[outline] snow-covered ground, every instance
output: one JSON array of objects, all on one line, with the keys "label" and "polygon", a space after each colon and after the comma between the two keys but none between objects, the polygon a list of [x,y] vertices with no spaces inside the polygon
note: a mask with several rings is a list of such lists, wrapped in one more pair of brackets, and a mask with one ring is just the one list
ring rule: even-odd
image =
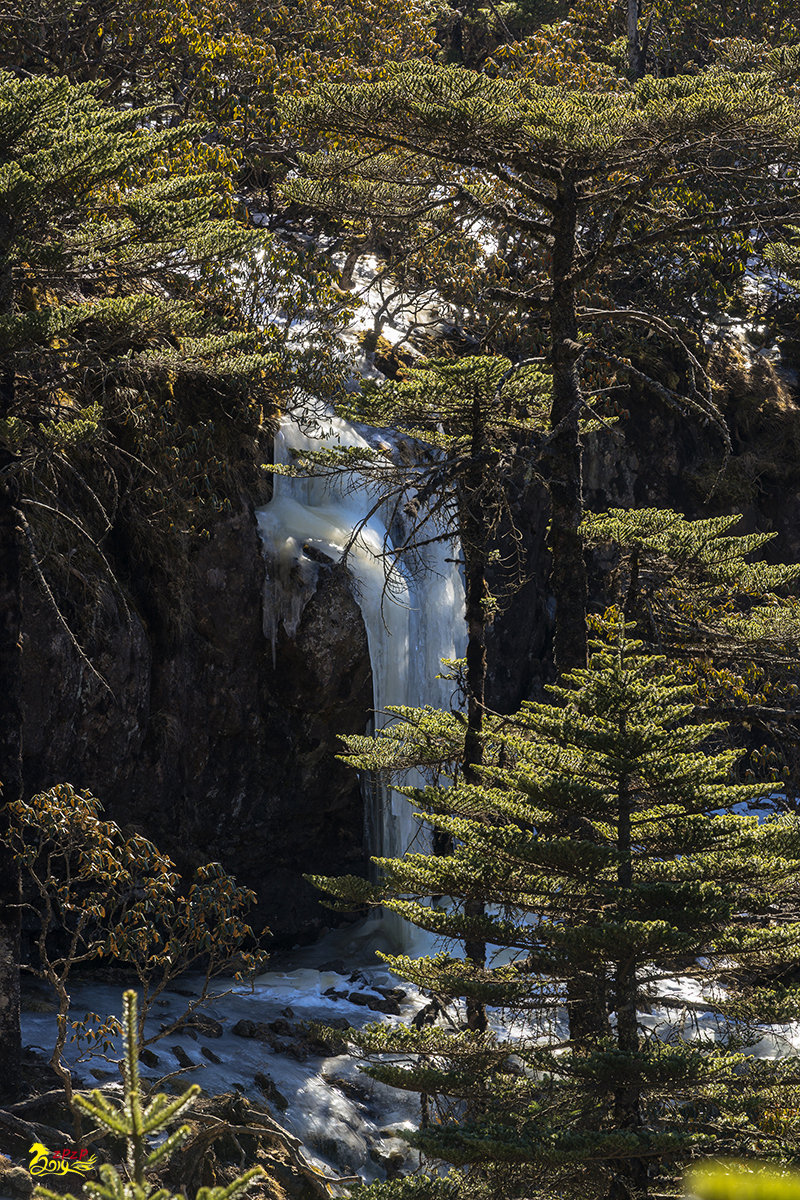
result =
[{"label": "snow-covered ground", "polygon": [[[408,1022],[429,1002],[416,989],[400,983],[361,943],[367,965],[358,969],[337,960],[327,967],[321,958],[348,950],[346,935],[321,944],[259,977],[252,989],[226,980],[214,981],[215,998],[201,1008],[198,1023],[151,1046],[158,1060],[141,1066],[143,1077],[154,1081],[185,1068],[179,1083],[198,1082],[207,1095],[237,1090],[255,1102],[268,1102],[280,1122],[302,1140],[312,1163],[330,1174],[359,1175],[370,1180],[403,1163],[412,1165],[414,1156],[408,1145],[394,1136],[397,1130],[415,1128],[419,1114],[419,1098],[386,1087],[363,1076],[353,1055],[328,1053],[303,1024],[312,1021],[333,1025],[343,1031],[380,1019],[391,1023]],[[72,1019],[82,1019],[86,1012],[121,1015],[121,987],[85,980],[71,988]],[[155,1003],[146,1032],[151,1033],[184,1013],[189,996],[198,992],[198,983],[187,977],[175,991],[167,992]],[[23,1012],[23,1043],[49,1055],[56,1031],[53,1012]],[[107,1085],[119,1079],[116,1067],[98,1056],[75,1063],[75,1047],[68,1047],[66,1056],[82,1086]]]},{"label": "snow-covered ground", "polygon": [[[321,1044],[305,1022],[318,1022],[338,1029],[346,1040],[348,1028],[358,1028],[377,1020],[393,1025],[411,1022],[429,1003],[428,997],[394,976],[374,954],[387,928],[374,921],[335,931],[316,945],[286,954],[250,988],[224,980],[215,982],[214,995],[195,1024],[152,1045],[156,1059],[142,1065],[142,1074],[152,1082],[181,1071],[175,1086],[197,1081],[207,1095],[238,1091],[257,1103],[268,1103],[280,1122],[302,1141],[308,1161],[331,1177],[359,1175],[367,1181],[416,1166],[416,1155],[397,1133],[418,1127],[419,1097],[384,1086],[363,1075],[355,1056]],[[653,985],[654,1001],[639,1020],[656,1035],[715,1040],[721,1031],[713,997],[695,976],[660,977]],[[564,1015],[555,998],[552,1013],[538,1028],[514,1012],[490,1012],[491,1026],[501,1039],[533,1041],[566,1035]],[[121,987],[84,979],[72,988],[72,1019],[81,1019],[86,1012],[121,1014]],[[198,985],[189,977],[155,1003],[147,1033],[180,1016]],[[750,1052],[767,1059],[800,1049],[800,1024],[768,1029]],[[23,1042],[49,1054],[55,1035],[54,1012],[26,1011],[23,1016]],[[119,1086],[116,1066],[98,1057],[76,1064],[74,1048],[66,1053],[82,1086]],[[430,953],[440,948],[425,934],[411,953]]]}]

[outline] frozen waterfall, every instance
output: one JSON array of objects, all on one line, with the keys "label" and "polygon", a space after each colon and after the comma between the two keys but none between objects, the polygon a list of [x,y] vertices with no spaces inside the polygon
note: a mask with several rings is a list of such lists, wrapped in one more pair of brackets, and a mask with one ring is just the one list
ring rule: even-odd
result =
[{"label": "frozen waterfall", "polygon": [[[416,554],[414,566],[405,561],[393,566],[387,586],[385,563],[393,562],[388,513],[380,509],[363,526],[345,558],[366,628],[372,669],[376,727],[387,723],[386,706],[432,706],[446,708],[452,703],[452,684],[436,678],[443,659],[464,655],[464,593],[453,544],[446,541],[423,546]],[[273,500],[256,514],[267,557],[266,634],[274,646],[279,622],[291,637],[296,631],[304,608],[315,588],[318,563],[306,552],[309,548],[338,562],[358,525],[377,502],[376,490],[352,476],[332,480],[276,476]],[[430,847],[406,799],[390,789],[374,788],[365,803],[366,846],[371,855],[398,856],[412,846],[424,851]],[[275,463],[291,462],[291,451],[329,447],[368,447],[368,443],[348,422],[327,413],[315,420],[313,435],[303,431],[296,422],[285,419],[275,440]]]}]

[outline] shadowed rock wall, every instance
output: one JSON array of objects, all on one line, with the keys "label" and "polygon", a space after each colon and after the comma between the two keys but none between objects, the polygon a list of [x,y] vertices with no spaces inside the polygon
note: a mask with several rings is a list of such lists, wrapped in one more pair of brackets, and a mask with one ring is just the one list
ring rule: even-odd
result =
[{"label": "shadowed rock wall", "polygon": [[[26,587],[24,630],[24,745],[26,790],[31,794],[61,780],[93,791],[104,803],[107,815],[153,839],[183,870],[216,859],[260,895],[260,916],[282,942],[314,935],[330,919],[301,873],[364,872],[362,797],[354,773],[335,761],[338,733],[364,732],[372,705],[372,682],[365,628],[345,570],[321,563],[317,588],[306,608],[293,643],[280,632],[274,661],[263,631],[264,561],[252,510],[246,508],[191,546],[189,576],[183,584],[181,629],[165,645],[151,615],[159,606],[129,602],[129,610],[110,586],[103,587],[88,624],[79,621],[84,648],[108,687],[88,672],[34,579]],[[136,592],[146,599],[148,580],[139,577]]]},{"label": "shadowed rock wall", "polygon": [[[237,515],[219,520],[212,537],[192,543],[187,578],[180,584],[180,621],[166,635],[158,604],[159,584],[115,547],[121,577],[128,580],[129,608],[107,584],[77,623],[86,649],[108,689],[87,671],[34,581],[28,583],[25,600],[25,777],[29,793],[63,780],[95,791],[113,818],[146,834],[172,855],[182,869],[216,858],[260,895],[260,914],[283,943],[314,936],[331,918],[301,874],[365,873],[362,802],[356,776],[336,760],[338,734],[364,732],[372,709],[372,683],[365,627],[343,568],[320,562],[317,586],[292,640],[279,628],[275,659],[264,633],[264,563],[252,508],[245,504]],[[745,529],[776,530],[770,557],[792,562],[800,556],[800,408],[768,365],[721,364],[717,390],[731,430],[733,451],[726,462],[719,436],[642,398],[632,397],[623,436],[602,432],[585,439],[585,494],[589,507],[668,505],[690,516],[741,510]],[[529,562],[525,582],[507,601],[490,635],[489,704],[501,711],[513,711],[524,698],[537,697],[552,673],[550,657],[553,603],[548,587],[546,492],[535,480],[519,490],[516,520]],[[600,557],[590,565],[594,607],[613,599]]]}]

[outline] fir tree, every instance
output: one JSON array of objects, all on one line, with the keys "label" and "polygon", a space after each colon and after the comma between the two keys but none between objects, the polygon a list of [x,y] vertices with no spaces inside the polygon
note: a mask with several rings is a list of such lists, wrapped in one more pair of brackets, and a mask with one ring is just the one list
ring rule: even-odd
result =
[{"label": "fir tree", "polygon": [[147,0],[34,0],[24,7],[14,0],[0,0],[0,68],[31,76],[65,77],[72,83],[100,82],[103,99],[118,109],[134,104],[158,104],[182,121],[202,121],[213,133],[214,147],[205,145],[212,157],[221,144],[233,155],[234,166],[263,192],[260,208],[272,197],[271,177],[282,158],[275,121],[276,98],[326,76],[345,80],[381,63],[424,54],[433,48],[434,32],[423,4],[365,2],[356,9],[340,1],[305,0],[293,7],[263,9],[235,0],[189,0],[181,6]]},{"label": "fir tree", "polygon": [[[785,1129],[768,1120],[784,1085],[798,1078],[795,1059],[767,1062],[751,1056],[761,1025],[788,1020],[800,1002],[796,988],[757,989],[748,999],[748,978],[793,957],[800,946],[800,924],[775,922],[776,906],[796,899],[800,849],[800,825],[793,815],[760,820],[733,810],[759,795],[759,788],[726,782],[739,752],[708,753],[707,743],[722,731],[718,723],[696,724],[692,688],[678,683],[664,661],[628,639],[622,616],[611,612],[593,641],[590,667],[570,672],[552,690],[556,704],[526,704],[508,733],[498,731],[487,747],[481,783],[408,792],[427,821],[454,838],[454,852],[444,859],[408,854],[401,860],[379,860],[384,882],[377,889],[355,879],[318,881],[337,901],[378,900],[420,927],[447,939],[479,938],[510,953],[511,962],[482,970],[446,954],[424,959],[387,958],[394,972],[456,1003],[469,998],[514,1015],[527,1031],[516,1037],[377,1027],[358,1037],[374,1078],[437,1098],[436,1115],[413,1139],[428,1155],[469,1169],[464,1189],[508,1196],[625,1198],[677,1193],[677,1166],[701,1154],[751,1151],[778,1159],[793,1152]],[[694,1007],[721,1012],[714,1039],[693,1038],[670,980],[682,974],[709,998]],[[599,986],[605,999],[605,1027],[577,1037],[565,1031],[558,1007]],[[469,916],[468,906],[485,904],[482,917]]]},{"label": "fir tree", "polygon": [[797,661],[800,650],[800,606],[795,596],[785,594],[800,576],[800,565],[749,561],[764,554],[775,534],[735,534],[738,515],[689,520],[668,509],[613,510],[586,516],[581,529],[589,544],[615,550],[611,571],[616,599],[646,644],[669,656],[684,681],[694,685],[701,717],[728,721],[732,738],[751,752],[743,766],[764,768],[768,763],[783,771],[783,786],[789,803],[796,804],[800,789],[800,764],[798,760]]},{"label": "fir tree", "polygon": [[396,559],[411,558],[424,543],[458,536],[464,557],[468,641],[464,682],[467,698],[467,725],[460,765],[466,779],[473,781],[473,769],[481,764],[481,729],[485,711],[486,633],[498,599],[490,594],[488,576],[490,556],[503,561],[511,588],[526,569],[519,553],[519,535],[512,512],[511,489],[531,458],[531,444],[540,442],[546,427],[550,379],[535,363],[513,364],[502,357],[466,357],[455,360],[428,360],[379,387],[368,387],[342,407],[347,416],[376,428],[389,428],[409,439],[395,461],[377,448],[299,452],[291,466],[271,468],[282,473],[325,477],[354,473],[365,478],[379,503],[404,520],[405,536],[392,552]]},{"label": "fir tree", "polygon": [[[670,314],[625,302],[623,285],[630,261],[701,245],[712,235],[739,254],[756,218],[768,229],[786,221],[797,208],[797,193],[782,177],[798,162],[798,112],[768,76],[733,75],[641,81],[630,91],[603,92],[541,86],[529,79],[494,78],[457,68],[418,63],[387,71],[381,80],[352,87],[322,86],[306,100],[286,105],[290,119],[328,143],[315,155],[301,158],[306,178],[290,183],[291,196],[332,216],[379,224],[385,241],[401,238],[400,282],[410,275],[408,229],[417,229],[423,256],[446,275],[438,245],[458,259],[460,311],[476,315],[466,329],[485,344],[502,328],[513,341],[514,359],[530,354],[531,341],[542,337],[552,370],[551,439],[546,467],[551,497],[552,587],[556,597],[556,661],[560,671],[585,662],[586,573],[578,527],[583,513],[579,420],[596,393],[642,384],[667,404],[716,424],[724,441],[726,433],[697,354]],[[681,363],[673,384],[642,367],[620,336],[623,329],[640,342],[650,336]],[[499,248],[489,253],[475,248],[489,232]]]},{"label": "fir tree", "polygon": [[[376,448],[302,452],[283,473],[320,475],[359,474],[368,481],[376,500],[403,519],[390,525],[406,529],[403,541],[392,548],[394,557],[414,559],[415,551],[427,542],[457,535],[464,558],[467,646],[462,683],[466,699],[466,724],[459,742],[457,775],[474,784],[483,760],[483,732],[488,715],[486,705],[487,654],[486,635],[503,595],[524,580],[527,567],[521,552],[522,535],[515,522],[512,497],[532,479],[533,464],[549,442],[550,377],[538,362],[513,363],[499,356],[468,356],[454,360],[426,360],[379,387],[368,386],[346,406],[347,417],[403,433],[408,439],[394,462]],[[411,745],[400,727],[391,742],[396,768],[431,765],[430,746],[418,763],[410,763]],[[467,946],[468,956],[483,962],[484,948],[480,942]],[[412,712],[391,710],[402,722],[415,720]],[[484,1020],[477,1010],[470,1016],[477,1027]],[[434,846],[447,846],[447,837],[434,837]],[[378,752],[385,770],[385,741]],[[361,752],[370,754],[364,739]]]},{"label": "fir tree", "polygon": [[[113,575],[102,543],[138,495],[151,536],[174,521],[186,529],[203,500],[213,498],[209,459],[214,451],[199,448],[200,433],[214,433],[222,446],[224,429],[254,432],[280,392],[295,385],[285,374],[286,348],[279,338],[269,342],[239,306],[222,302],[222,287],[235,261],[258,250],[274,261],[271,243],[235,217],[230,176],[189,164],[182,147],[190,128],[152,129],[152,110],[113,111],[100,102],[96,87],[49,79],[18,80],[4,73],[0,77],[0,655],[0,777],[4,805],[21,799],[20,669],[21,568],[26,559],[49,602],[55,603],[36,543],[37,517],[65,532],[98,572]],[[3,882],[0,928],[0,1090],[10,1091],[19,1085],[16,870],[7,856],[0,864]],[[82,662],[93,682],[105,686],[84,654]]]},{"label": "fir tree", "polygon": [[[465,781],[476,784],[482,760],[487,669],[486,636],[497,603],[488,586],[490,557],[505,558],[509,574],[519,579],[524,573],[509,492],[530,459],[530,441],[537,440],[546,423],[550,380],[532,363],[513,366],[507,359],[483,357],[428,361],[379,388],[368,388],[352,403],[347,415],[376,427],[387,426],[411,438],[403,455],[392,462],[378,449],[306,451],[283,473],[320,475],[359,474],[368,480],[378,502],[401,514],[407,531],[402,544],[394,546],[394,557],[412,559],[424,543],[458,536],[464,558],[467,643],[463,682],[466,699],[466,725],[459,745],[458,768]],[[486,947],[479,941],[466,944],[466,953],[474,961],[483,963]],[[470,1010],[470,1023],[477,1028],[484,1024],[484,1014],[478,1005]],[[434,838],[434,847],[441,849],[448,844],[448,838]]]}]

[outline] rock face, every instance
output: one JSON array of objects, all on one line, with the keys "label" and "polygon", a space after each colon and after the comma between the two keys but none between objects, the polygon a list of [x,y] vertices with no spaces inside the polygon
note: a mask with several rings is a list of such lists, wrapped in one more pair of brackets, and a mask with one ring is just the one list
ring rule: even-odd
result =
[{"label": "rock face", "polygon": [[[88,616],[76,622],[88,655],[105,682],[91,675],[33,579],[25,596],[25,773],[29,794],[62,780],[95,792],[111,817],[148,835],[185,869],[216,859],[259,894],[261,916],[283,943],[314,936],[331,919],[302,874],[364,873],[363,807],[357,778],[335,759],[339,734],[365,731],[374,700],[365,628],[344,569],[320,561],[315,586],[292,639],[278,626],[274,653],[263,631],[265,566],[252,508],[247,502],[235,516],[220,519],[211,537],[191,544],[186,575],[178,587],[178,615],[167,630],[154,597],[160,586],[115,549],[128,581],[126,600],[107,583],[83,605]],[[726,463],[718,434],[633,397],[623,438],[606,432],[585,439],[585,493],[589,507],[668,505],[691,516],[741,510],[746,528],[777,531],[772,557],[795,562],[800,556],[800,408],[768,364],[728,362],[719,368],[717,393],[732,433],[732,452]],[[501,711],[513,711],[524,697],[538,696],[549,675],[553,604],[547,585],[547,499],[541,484],[521,485],[515,509],[529,567],[523,586],[508,598],[490,636],[489,704]],[[592,574],[595,606],[605,603],[600,562]]]},{"label": "rock face", "polygon": [[[766,552],[771,562],[800,562],[800,393],[797,376],[778,371],[767,359],[745,353],[739,346],[723,344],[713,362],[715,397],[730,433],[731,445],[727,455],[720,431],[690,415],[677,414],[648,397],[630,395],[627,415],[615,433],[602,431],[585,436],[583,462],[584,501],[587,508],[600,512],[612,507],[669,507],[691,518],[741,512],[740,532],[775,532]],[[554,601],[548,589],[549,564],[546,543],[548,504],[545,488],[534,480],[521,490],[516,502],[517,526],[523,538],[529,567],[523,587],[509,596],[489,635],[488,704],[502,712],[512,712],[523,699],[542,697],[542,684],[552,680],[551,654]],[[615,598],[608,590],[607,563],[599,553],[589,558],[590,604],[599,612]]]},{"label": "rock face", "polygon": [[313,936],[330,918],[301,874],[358,872],[364,869],[362,800],[355,773],[335,761],[338,733],[364,732],[372,704],[372,683],[365,628],[345,570],[323,563],[293,643],[279,633],[275,659],[263,633],[264,561],[252,509],[219,522],[212,536],[193,545],[181,596],[181,627],[165,640],[149,605],[125,600],[106,584],[93,606],[90,629],[81,628],[83,645],[104,682],[89,672],[33,579],[26,590],[24,629],[25,696],[24,711],[25,778],[28,795],[62,780],[92,791],[103,801],[108,816],[149,836],[185,870],[215,859],[259,894],[259,916],[282,942]]}]

